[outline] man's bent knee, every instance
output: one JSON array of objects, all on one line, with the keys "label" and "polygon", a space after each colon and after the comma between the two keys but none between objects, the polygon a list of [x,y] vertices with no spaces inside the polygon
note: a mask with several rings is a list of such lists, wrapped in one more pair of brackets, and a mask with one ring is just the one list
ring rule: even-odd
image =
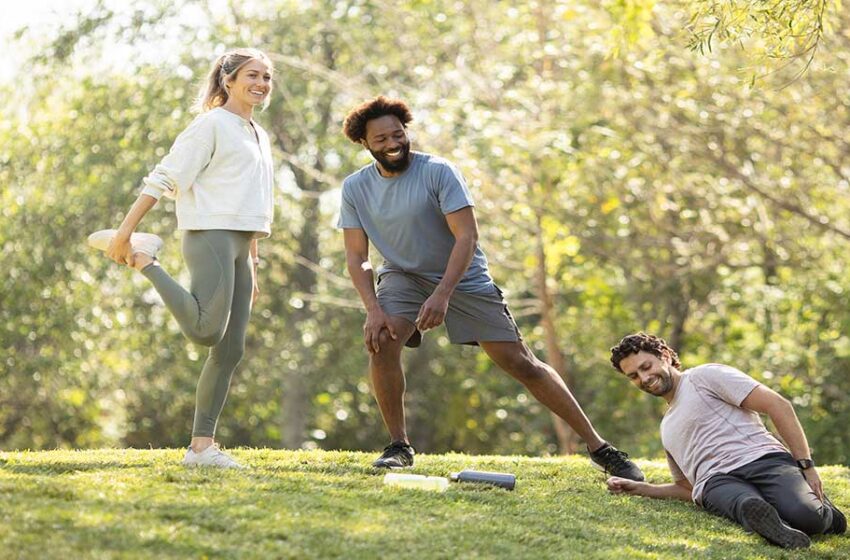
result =
[{"label": "man's bent knee", "polygon": [[387,329],[382,329],[378,338],[379,351],[370,355],[372,360],[376,361],[396,360],[400,359],[401,350],[404,343],[400,338],[394,340]]},{"label": "man's bent knee", "polygon": [[548,377],[550,373],[545,365],[528,352],[519,352],[503,358],[501,365],[508,373],[521,382],[525,383],[537,381]]},{"label": "man's bent knee", "polygon": [[786,522],[793,527],[810,535],[821,534],[830,527],[826,524],[829,516],[825,514],[828,506],[824,505],[819,507],[814,504],[804,503],[799,503],[788,511],[783,511],[783,517],[787,516]]}]

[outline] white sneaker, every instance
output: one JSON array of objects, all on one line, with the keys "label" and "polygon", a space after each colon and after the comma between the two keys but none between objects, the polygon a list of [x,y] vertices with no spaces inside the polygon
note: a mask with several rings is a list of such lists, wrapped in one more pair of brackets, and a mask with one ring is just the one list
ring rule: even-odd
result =
[{"label": "white sneaker", "polygon": [[[156,235],[148,233],[132,233],[130,240],[133,253],[142,253],[155,259],[157,253],[162,247],[164,243],[162,239]],[[99,250],[105,251],[117,233],[116,229],[108,229],[95,232],[88,236],[88,244],[92,247]]]},{"label": "white sneaker", "polygon": [[212,444],[203,451],[199,453],[194,452],[191,447],[188,448],[183,460],[182,464],[187,467],[214,467],[228,469],[246,469],[246,467],[237,462],[227,454],[220,450],[217,444]]}]

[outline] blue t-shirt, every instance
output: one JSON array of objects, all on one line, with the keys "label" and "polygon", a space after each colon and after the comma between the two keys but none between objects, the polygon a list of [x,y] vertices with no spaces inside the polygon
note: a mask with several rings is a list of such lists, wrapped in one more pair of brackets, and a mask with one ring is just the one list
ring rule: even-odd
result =
[{"label": "blue t-shirt", "polygon": [[[442,158],[419,152],[412,152],[412,161],[407,170],[399,176],[388,178],[381,176],[373,162],[346,178],[343,183],[341,211],[337,228],[361,228],[385,260],[378,272],[398,271],[417,275],[438,284],[444,275],[455,241],[444,215],[474,205],[465,181],[454,165]],[[491,293],[494,289],[486,258],[477,243],[470,265],[457,286],[459,291],[471,293]]]}]

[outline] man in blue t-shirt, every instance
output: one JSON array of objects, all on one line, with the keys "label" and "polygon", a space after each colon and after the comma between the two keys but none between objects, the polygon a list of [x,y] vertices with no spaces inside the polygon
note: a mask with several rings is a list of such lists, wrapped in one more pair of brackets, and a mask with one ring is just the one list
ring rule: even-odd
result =
[{"label": "man in blue t-shirt", "polygon": [[[478,243],[478,233],[471,195],[460,172],[451,162],[437,156],[411,151],[406,126],[413,118],[405,102],[379,96],[350,111],[345,120],[344,132],[351,141],[367,148],[376,161],[344,179],[339,227],[343,229],[348,271],[366,309],[365,344],[370,354],[370,371],[377,401],[392,442],[373,465],[382,469],[412,466],[414,453],[406,432],[403,402],[405,382],[401,364],[401,351],[404,346],[417,347],[422,333],[445,322],[451,343],[479,345],[497,365],[525,385],[538,400],[566,421],[586,443],[594,466],[618,477],[643,481],[643,472],[625,454],[601,439],[555,369],[537,359],[524,343],[499,289],[490,276],[486,258]],[[384,257],[375,286],[369,255],[369,240]]]}]

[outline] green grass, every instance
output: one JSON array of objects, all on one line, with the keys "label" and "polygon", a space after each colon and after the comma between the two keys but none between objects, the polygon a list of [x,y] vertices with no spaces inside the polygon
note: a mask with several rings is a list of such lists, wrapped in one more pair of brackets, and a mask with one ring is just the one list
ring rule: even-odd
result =
[{"label": "green grass", "polygon": [[[42,559],[113,558],[374,558],[445,559],[502,558],[684,559],[698,556],[705,559],[850,558],[850,537],[815,537],[812,549],[793,553],[770,546],[732,523],[700,511],[688,503],[609,495],[602,476],[581,456],[546,458],[446,455],[419,455],[414,473],[444,475],[466,468],[516,473],[516,492],[473,485],[453,485],[445,494],[387,488],[369,466],[372,453],[236,449],[232,454],[253,467],[248,473],[185,469],[180,466],[181,450],[115,450],[0,453],[0,558]],[[844,467],[825,467],[818,469],[835,504],[850,511],[850,470]],[[667,471],[663,462],[638,461],[653,482],[666,481]]]}]

